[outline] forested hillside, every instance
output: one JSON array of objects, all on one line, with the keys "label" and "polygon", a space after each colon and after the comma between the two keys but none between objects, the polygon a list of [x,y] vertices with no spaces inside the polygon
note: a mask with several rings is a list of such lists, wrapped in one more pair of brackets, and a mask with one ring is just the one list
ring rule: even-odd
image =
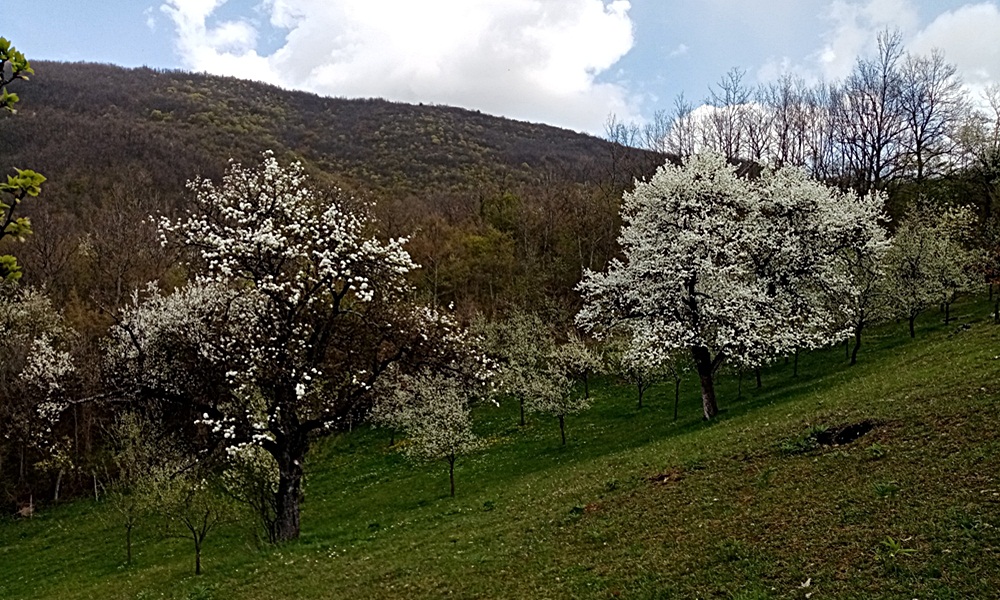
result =
[{"label": "forested hillside", "polygon": [[[422,289],[440,299],[490,311],[511,303],[538,302],[547,297],[566,299],[583,266],[599,269],[613,252],[620,192],[635,177],[648,175],[663,159],[655,153],[626,149],[593,137],[543,125],[524,123],[456,108],[322,97],[232,78],[81,63],[32,62],[35,71],[16,118],[0,119],[0,148],[5,164],[37,170],[49,178],[43,198],[23,209],[34,218],[39,235],[18,249],[29,283],[44,284],[64,298],[74,293],[83,301],[114,288],[113,305],[121,301],[121,292],[160,274],[156,258],[121,257],[120,250],[156,253],[138,237],[144,217],[184,209],[186,198],[184,183],[197,176],[219,178],[229,159],[253,163],[268,148],[283,160],[301,160],[317,181],[346,190],[364,202],[373,203],[385,236],[412,236],[411,252],[425,268]],[[80,263],[79,243],[86,237],[97,271],[134,262],[131,273],[101,274]]]}]

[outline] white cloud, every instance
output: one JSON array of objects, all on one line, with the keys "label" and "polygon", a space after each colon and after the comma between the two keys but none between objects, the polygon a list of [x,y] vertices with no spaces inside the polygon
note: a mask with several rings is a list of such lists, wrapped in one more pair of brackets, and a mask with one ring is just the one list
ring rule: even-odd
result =
[{"label": "white cloud", "polygon": [[154,7],[149,7],[142,12],[146,19],[145,23],[148,29],[152,32],[156,32],[156,19],[154,15]]},{"label": "white cloud", "polygon": [[669,57],[677,57],[682,56],[688,54],[690,48],[685,44],[681,42],[675,49],[670,52]]},{"label": "white cloud", "polygon": [[829,80],[840,79],[846,76],[852,69],[857,57],[870,54],[875,49],[877,33],[885,29],[898,29],[905,36],[912,35],[919,25],[919,18],[915,8],[910,0],[867,0],[863,2],[850,2],[846,0],[835,0],[829,4],[827,16],[832,22],[832,26],[825,36],[825,44],[813,57],[823,77]]},{"label": "white cloud", "polygon": [[580,130],[599,132],[609,111],[627,119],[637,113],[622,85],[597,81],[597,76],[609,70],[633,46],[633,30],[627,0],[264,0],[262,8],[271,26],[285,32],[284,45],[268,55],[258,54],[259,31],[248,18],[217,23],[213,17],[227,0],[168,0],[162,7],[174,23],[180,55],[190,69],[257,79],[328,95],[351,97],[383,97],[395,100],[456,105],[527,120],[547,122]]},{"label": "white cloud", "polygon": [[977,92],[991,83],[1000,81],[1000,47],[997,42],[1000,38],[1000,10],[994,2],[965,5],[955,10],[942,13],[929,25],[915,36],[908,46],[911,51],[920,54],[927,54],[936,48],[942,50],[947,61],[955,64],[969,88]]}]

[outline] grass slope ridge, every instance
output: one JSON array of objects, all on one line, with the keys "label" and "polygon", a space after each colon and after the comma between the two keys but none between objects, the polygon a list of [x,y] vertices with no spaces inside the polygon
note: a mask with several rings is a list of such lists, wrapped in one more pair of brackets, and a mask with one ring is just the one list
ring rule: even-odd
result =
[{"label": "grass slope ridge", "polygon": [[[0,524],[0,598],[441,598],[670,598],[955,598],[992,597],[1000,585],[1000,483],[998,328],[988,322],[984,302],[959,306],[960,323],[945,327],[929,314],[915,342],[897,325],[874,330],[858,367],[847,368],[842,347],[803,355],[798,379],[783,362],[765,371],[762,390],[745,380],[739,400],[735,376],[719,382],[724,412],[715,423],[700,421],[695,382],[685,381],[680,422],[671,423],[673,391],[669,383],[653,390],[644,409],[635,409],[634,391],[605,382],[596,387],[595,408],[568,421],[569,446],[560,448],[556,421],[538,418],[518,429],[515,403],[479,412],[478,428],[490,447],[458,463],[458,498],[449,500],[444,465],[413,466],[387,447],[386,433],[363,429],[325,443],[308,463],[302,540],[280,548],[254,550],[234,527],[206,543],[204,576],[193,577],[190,548],[181,540],[159,540],[154,523],[144,525],[134,567],[123,568],[122,532],[97,517],[101,507],[87,501],[60,507],[35,519]],[[845,426],[858,423],[874,425],[863,436],[842,445],[828,445]]]}]

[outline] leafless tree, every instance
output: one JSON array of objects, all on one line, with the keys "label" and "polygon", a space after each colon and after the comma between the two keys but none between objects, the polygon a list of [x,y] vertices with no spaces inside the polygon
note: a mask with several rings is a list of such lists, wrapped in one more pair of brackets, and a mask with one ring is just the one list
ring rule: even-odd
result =
[{"label": "leafless tree", "polygon": [[930,177],[945,174],[955,163],[953,159],[957,144],[955,134],[961,118],[968,110],[968,103],[955,65],[948,63],[940,51],[935,50],[929,56],[907,55],[902,65],[900,99],[906,128],[904,140],[908,175],[919,183]]},{"label": "leafless tree", "polygon": [[746,72],[738,68],[733,68],[723,76],[715,88],[710,88],[710,95],[706,102],[712,109],[702,124],[702,141],[705,149],[716,151],[731,160],[742,157],[745,141],[747,105],[751,98],[751,90],[742,83]]},{"label": "leafless tree", "polygon": [[832,91],[831,108],[835,129],[835,139],[844,167],[844,183],[862,195],[874,190],[880,190],[899,173],[902,158],[905,149],[904,140],[906,125],[901,98],[902,77],[900,66],[903,56],[902,38],[899,32],[884,31],[878,35],[878,52],[874,58],[859,58],[852,72],[843,83]]},{"label": "leafless tree", "polygon": [[665,144],[665,151],[682,159],[693,155],[696,151],[698,132],[698,126],[693,115],[694,108],[681,92],[675,99],[673,109],[670,115],[670,123]]}]

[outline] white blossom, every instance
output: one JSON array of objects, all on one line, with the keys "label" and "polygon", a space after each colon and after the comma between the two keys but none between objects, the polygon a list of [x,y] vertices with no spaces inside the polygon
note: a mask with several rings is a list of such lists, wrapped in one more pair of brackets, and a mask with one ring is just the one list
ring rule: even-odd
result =
[{"label": "white blossom", "polygon": [[691,352],[702,382],[706,419],[716,413],[712,375],[726,359],[753,366],[797,348],[812,347],[844,338],[852,308],[830,300],[857,287],[843,266],[855,249],[880,249],[885,235],[878,223],[883,214],[881,197],[855,198],[817,184],[799,169],[764,170],[758,179],[743,177],[718,154],[694,155],[682,166],[664,164],[648,182],[641,182],[623,198],[621,244],[625,260],[614,260],[604,273],[587,272],[579,287],[586,302],[577,319],[580,325],[600,334],[626,324],[648,342],[642,350],[653,355],[652,363],[662,362],[676,351]]}]

